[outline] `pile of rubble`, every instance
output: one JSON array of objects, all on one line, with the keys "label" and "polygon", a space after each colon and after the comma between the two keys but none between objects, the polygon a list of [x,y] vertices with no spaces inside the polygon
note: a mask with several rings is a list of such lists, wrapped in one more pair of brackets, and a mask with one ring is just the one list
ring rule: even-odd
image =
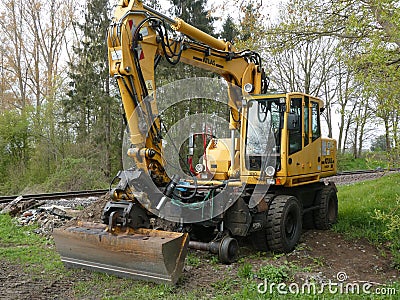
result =
[{"label": "pile of rubble", "polygon": [[61,226],[81,213],[81,211],[60,206],[52,206],[48,207],[39,207],[36,209],[31,209],[24,212],[17,220],[20,225],[33,225],[37,223],[38,227],[34,232],[44,235],[50,235],[54,228]]},{"label": "pile of rubble", "polygon": [[54,228],[60,227],[71,221],[79,219],[94,220],[99,217],[99,214],[89,207],[93,206],[98,209],[96,202],[105,197],[98,198],[96,197],[83,198],[67,199],[51,200],[43,201],[24,199],[19,197],[0,208],[0,214],[9,214],[14,217],[21,226],[30,225],[39,225],[35,232],[47,236],[51,235]]}]

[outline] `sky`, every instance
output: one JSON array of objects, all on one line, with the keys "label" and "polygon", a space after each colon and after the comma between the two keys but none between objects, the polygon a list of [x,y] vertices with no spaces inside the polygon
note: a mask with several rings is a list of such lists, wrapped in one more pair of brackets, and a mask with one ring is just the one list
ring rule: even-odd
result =
[{"label": "sky", "polygon": [[[234,1],[230,0],[233,5],[225,5],[223,10],[219,9],[219,8],[213,12],[213,17],[220,19],[216,23],[216,29],[220,29],[218,27],[222,26],[222,21],[229,15],[235,19],[239,16],[235,3],[239,3],[242,2],[238,0]],[[272,19],[276,18],[278,13],[279,7],[282,3],[284,3],[288,0],[272,0],[268,1],[264,0],[256,0],[255,2],[261,3],[263,7],[263,13],[268,16]],[[159,2],[164,11],[165,14],[171,6],[171,5],[169,0],[159,0]],[[208,4],[207,9],[211,9],[220,5],[221,5],[222,1],[214,0],[208,0],[207,3]]]}]

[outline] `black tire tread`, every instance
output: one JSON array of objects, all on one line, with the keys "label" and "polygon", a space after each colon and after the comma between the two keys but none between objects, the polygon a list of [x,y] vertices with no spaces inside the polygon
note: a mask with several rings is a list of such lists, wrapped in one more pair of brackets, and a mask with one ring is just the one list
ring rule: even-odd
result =
[{"label": "black tire tread", "polygon": [[[292,198],[296,199],[297,202],[301,210],[301,206],[299,205],[298,201],[295,197],[287,195],[277,195],[273,200],[270,205],[267,216],[267,226],[266,230],[267,234],[267,241],[269,249],[276,252],[288,252],[293,249],[287,249],[282,241],[281,230],[281,219],[283,215],[287,201]],[[301,219],[301,212],[300,210],[300,221]],[[301,231],[301,225],[299,229]]]},{"label": "black tire tread", "polygon": [[[334,223],[336,223],[337,217],[338,202],[337,198],[336,191],[333,186],[326,185],[328,186],[324,186],[320,193],[320,194],[317,205],[320,207],[316,210],[315,209],[314,218],[315,228],[321,230],[327,230],[331,228]],[[330,200],[330,197],[333,192],[333,195],[336,207],[335,206],[336,212],[336,218],[334,222],[329,222],[328,215],[329,206],[328,204]]]}]

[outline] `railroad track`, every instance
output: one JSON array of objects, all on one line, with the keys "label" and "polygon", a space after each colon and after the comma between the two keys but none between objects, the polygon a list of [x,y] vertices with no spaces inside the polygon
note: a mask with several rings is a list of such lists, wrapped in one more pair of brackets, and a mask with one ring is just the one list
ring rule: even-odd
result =
[{"label": "railroad track", "polygon": [[72,191],[66,192],[47,193],[39,194],[14,195],[8,196],[0,196],[0,204],[4,203],[8,203],[12,201],[18,197],[22,197],[22,199],[31,200],[43,200],[41,201],[50,200],[65,199],[83,197],[96,197],[101,196],[108,192],[108,189],[99,189],[97,190]]},{"label": "railroad track", "polygon": [[[87,197],[94,196],[92,197],[102,196],[109,191],[106,189],[99,189],[97,190],[71,191],[67,192],[48,193],[38,194],[15,195],[9,196],[0,196],[0,204],[6,203],[10,202],[20,196],[24,199],[29,200],[50,200],[65,199],[83,197]],[[339,176],[358,175],[375,173],[392,172],[399,172],[400,168],[395,168],[393,169],[383,169],[367,170],[363,170],[347,171],[339,172],[334,176]]]},{"label": "railroad track", "polygon": [[336,172],[338,173],[334,176],[340,176],[353,175],[364,174],[389,172],[399,172],[400,170],[400,168],[391,168],[389,169],[383,169],[365,170],[358,170],[348,171]]}]

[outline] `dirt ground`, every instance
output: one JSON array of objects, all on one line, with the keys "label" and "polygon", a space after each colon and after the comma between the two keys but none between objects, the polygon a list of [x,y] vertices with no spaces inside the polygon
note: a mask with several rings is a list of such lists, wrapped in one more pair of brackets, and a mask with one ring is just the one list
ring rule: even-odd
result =
[{"label": "dirt ground", "polygon": [[[205,252],[190,250],[189,256],[198,258],[196,263],[187,263],[184,269],[182,277],[174,291],[177,295],[186,293],[191,290],[201,290],[205,297],[211,297],[219,287],[216,283],[226,279],[241,285],[237,272],[244,262],[252,265],[254,271],[265,265],[271,264],[275,266],[284,265],[295,266],[288,283],[296,282],[300,283],[310,279],[319,282],[325,282],[329,280],[336,282],[338,273],[345,274],[346,282],[368,282],[375,285],[388,283],[400,280],[400,272],[395,270],[391,265],[391,257],[390,252],[384,249],[378,249],[364,240],[348,240],[343,236],[332,231],[307,230],[303,233],[299,243],[294,251],[285,255],[274,255],[270,253],[258,253],[245,243],[241,246],[239,262],[228,265],[218,264],[211,254]],[[84,270],[73,270],[66,275],[52,276],[48,274],[44,274],[39,270],[33,275],[24,265],[11,264],[0,257],[0,299],[78,299],[74,292],[74,284],[92,279],[94,274]],[[82,211],[79,219],[85,221],[92,221],[99,220],[102,208],[109,199],[106,195]],[[103,292],[99,290],[84,299],[97,299]],[[69,226],[77,221],[72,220],[64,225]],[[115,287],[114,291],[118,294],[118,287]],[[0,247],[7,247],[1,243]]]},{"label": "dirt ground", "polygon": [[[258,269],[267,264],[272,264],[276,266],[291,264],[296,266],[298,270],[293,275],[292,281],[300,283],[309,280],[314,280],[317,282],[326,282],[331,279],[334,282],[338,282],[338,273],[345,274],[347,282],[368,282],[374,285],[385,284],[400,280],[400,272],[394,269],[391,264],[391,257],[389,251],[378,249],[365,240],[347,240],[341,235],[331,231],[324,231],[310,230],[303,233],[299,244],[294,251],[288,254],[280,256],[274,256],[270,253],[266,253],[259,257],[255,255],[255,251],[246,247],[241,247],[241,256],[245,258],[247,253],[251,258],[245,261],[251,263],[254,269]],[[209,255],[197,251],[196,255],[202,258],[202,262],[199,267],[185,267],[183,284],[189,287],[203,287],[211,284],[219,280],[228,274],[232,276],[232,278],[237,277],[238,269],[241,264],[235,263],[230,266],[220,265],[216,268],[206,260]]]},{"label": "dirt ground", "polygon": [[[241,257],[256,269],[267,264],[279,265],[291,263],[299,267],[292,280],[301,282],[311,278],[318,281],[326,281],[330,279],[336,282],[336,277],[339,272],[345,272],[348,282],[369,282],[373,284],[386,283],[399,280],[399,272],[391,267],[391,260],[389,252],[375,247],[364,240],[351,241],[338,234],[331,231],[319,231],[311,230],[303,233],[300,243],[294,252],[278,257],[268,253],[258,256],[256,252],[245,246],[241,248]],[[34,276],[35,280],[25,269],[24,266],[12,264],[0,259],[0,299],[75,299],[73,288],[74,283],[84,280],[90,280],[92,274],[87,271],[75,271],[70,275],[59,278],[54,278]],[[176,288],[176,293],[182,292],[193,289],[201,289],[208,295],[213,296],[213,283],[225,278],[238,279],[237,275],[241,262],[230,265],[223,265],[213,262],[210,254],[198,251],[191,251],[190,255],[200,258],[198,265],[187,265],[184,270],[182,279]],[[97,298],[94,292],[93,299]]]},{"label": "dirt ground", "polygon": [[41,279],[39,270],[39,275],[32,276],[25,270],[24,266],[9,263],[1,259],[0,260],[0,299],[74,299],[73,292],[71,288],[73,283],[78,281],[78,278],[63,278]]}]

